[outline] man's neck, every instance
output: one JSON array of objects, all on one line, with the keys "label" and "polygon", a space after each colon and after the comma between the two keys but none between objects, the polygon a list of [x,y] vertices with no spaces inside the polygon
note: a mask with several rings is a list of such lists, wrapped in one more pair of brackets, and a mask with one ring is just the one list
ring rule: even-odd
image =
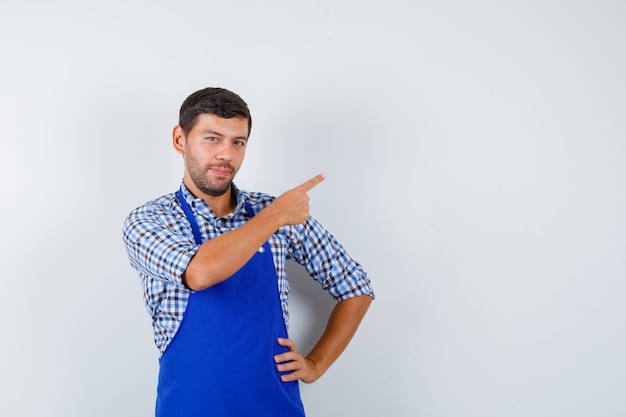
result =
[{"label": "man's neck", "polygon": [[194,197],[203,199],[210,207],[216,217],[221,217],[233,212],[237,202],[235,193],[233,190],[234,188],[232,184],[226,192],[219,196],[215,196],[207,194],[198,189],[193,183],[188,185],[186,180],[185,185]]},{"label": "man's neck", "polygon": [[204,199],[210,207],[216,217],[221,217],[233,212],[236,206],[236,198],[232,184],[227,192],[220,196],[206,196]]}]

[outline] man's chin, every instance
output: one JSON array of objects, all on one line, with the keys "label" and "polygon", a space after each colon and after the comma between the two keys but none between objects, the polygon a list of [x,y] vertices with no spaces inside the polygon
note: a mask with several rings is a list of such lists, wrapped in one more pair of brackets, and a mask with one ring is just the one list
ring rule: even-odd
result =
[{"label": "man's chin", "polygon": [[232,182],[231,180],[228,184],[223,187],[198,187],[202,190],[201,191],[208,195],[215,197],[218,197],[223,195],[230,190]]},{"label": "man's chin", "polygon": [[209,195],[213,197],[219,197],[225,194],[227,190],[220,191],[210,190],[208,191],[203,191],[208,195]]}]

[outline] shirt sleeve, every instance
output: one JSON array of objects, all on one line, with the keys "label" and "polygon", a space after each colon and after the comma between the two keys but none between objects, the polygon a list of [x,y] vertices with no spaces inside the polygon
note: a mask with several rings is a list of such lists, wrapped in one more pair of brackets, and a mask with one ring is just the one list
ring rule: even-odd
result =
[{"label": "shirt sleeve", "polygon": [[185,230],[180,221],[176,221],[174,214],[165,207],[157,205],[147,205],[134,210],[125,220],[123,233],[124,241],[131,265],[140,275],[146,274],[153,278],[178,285],[183,286],[182,276],[193,256],[199,247],[188,234],[192,233]]},{"label": "shirt sleeve", "polygon": [[293,226],[288,234],[291,241],[289,254],[292,259],[304,267],[311,276],[322,285],[323,290],[329,293],[335,300],[340,301],[362,295],[369,295],[374,299],[374,293],[369,278],[363,268],[358,262],[351,258],[343,246],[313,217],[309,217],[303,225]]}]

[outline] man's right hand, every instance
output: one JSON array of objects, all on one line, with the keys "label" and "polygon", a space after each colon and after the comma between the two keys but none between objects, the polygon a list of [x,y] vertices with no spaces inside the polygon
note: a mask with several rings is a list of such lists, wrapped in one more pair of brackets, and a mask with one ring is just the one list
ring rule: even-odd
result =
[{"label": "man's right hand", "polygon": [[284,193],[275,199],[275,200],[266,210],[272,211],[281,218],[283,225],[290,225],[301,224],[305,222],[309,215],[310,208],[309,203],[310,198],[307,194],[311,189],[323,181],[327,176],[322,173],[310,179],[298,186]]}]

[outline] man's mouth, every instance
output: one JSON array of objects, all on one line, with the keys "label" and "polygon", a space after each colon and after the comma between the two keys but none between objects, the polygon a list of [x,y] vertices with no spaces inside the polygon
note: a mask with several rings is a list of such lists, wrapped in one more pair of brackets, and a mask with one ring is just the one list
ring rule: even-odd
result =
[{"label": "man's mouth", "polygon": [[230,175],[231,174],[231,170],[229,168],[225,167],[211,167],[210,170],[212,173],[220,177],[226,177]]}]

